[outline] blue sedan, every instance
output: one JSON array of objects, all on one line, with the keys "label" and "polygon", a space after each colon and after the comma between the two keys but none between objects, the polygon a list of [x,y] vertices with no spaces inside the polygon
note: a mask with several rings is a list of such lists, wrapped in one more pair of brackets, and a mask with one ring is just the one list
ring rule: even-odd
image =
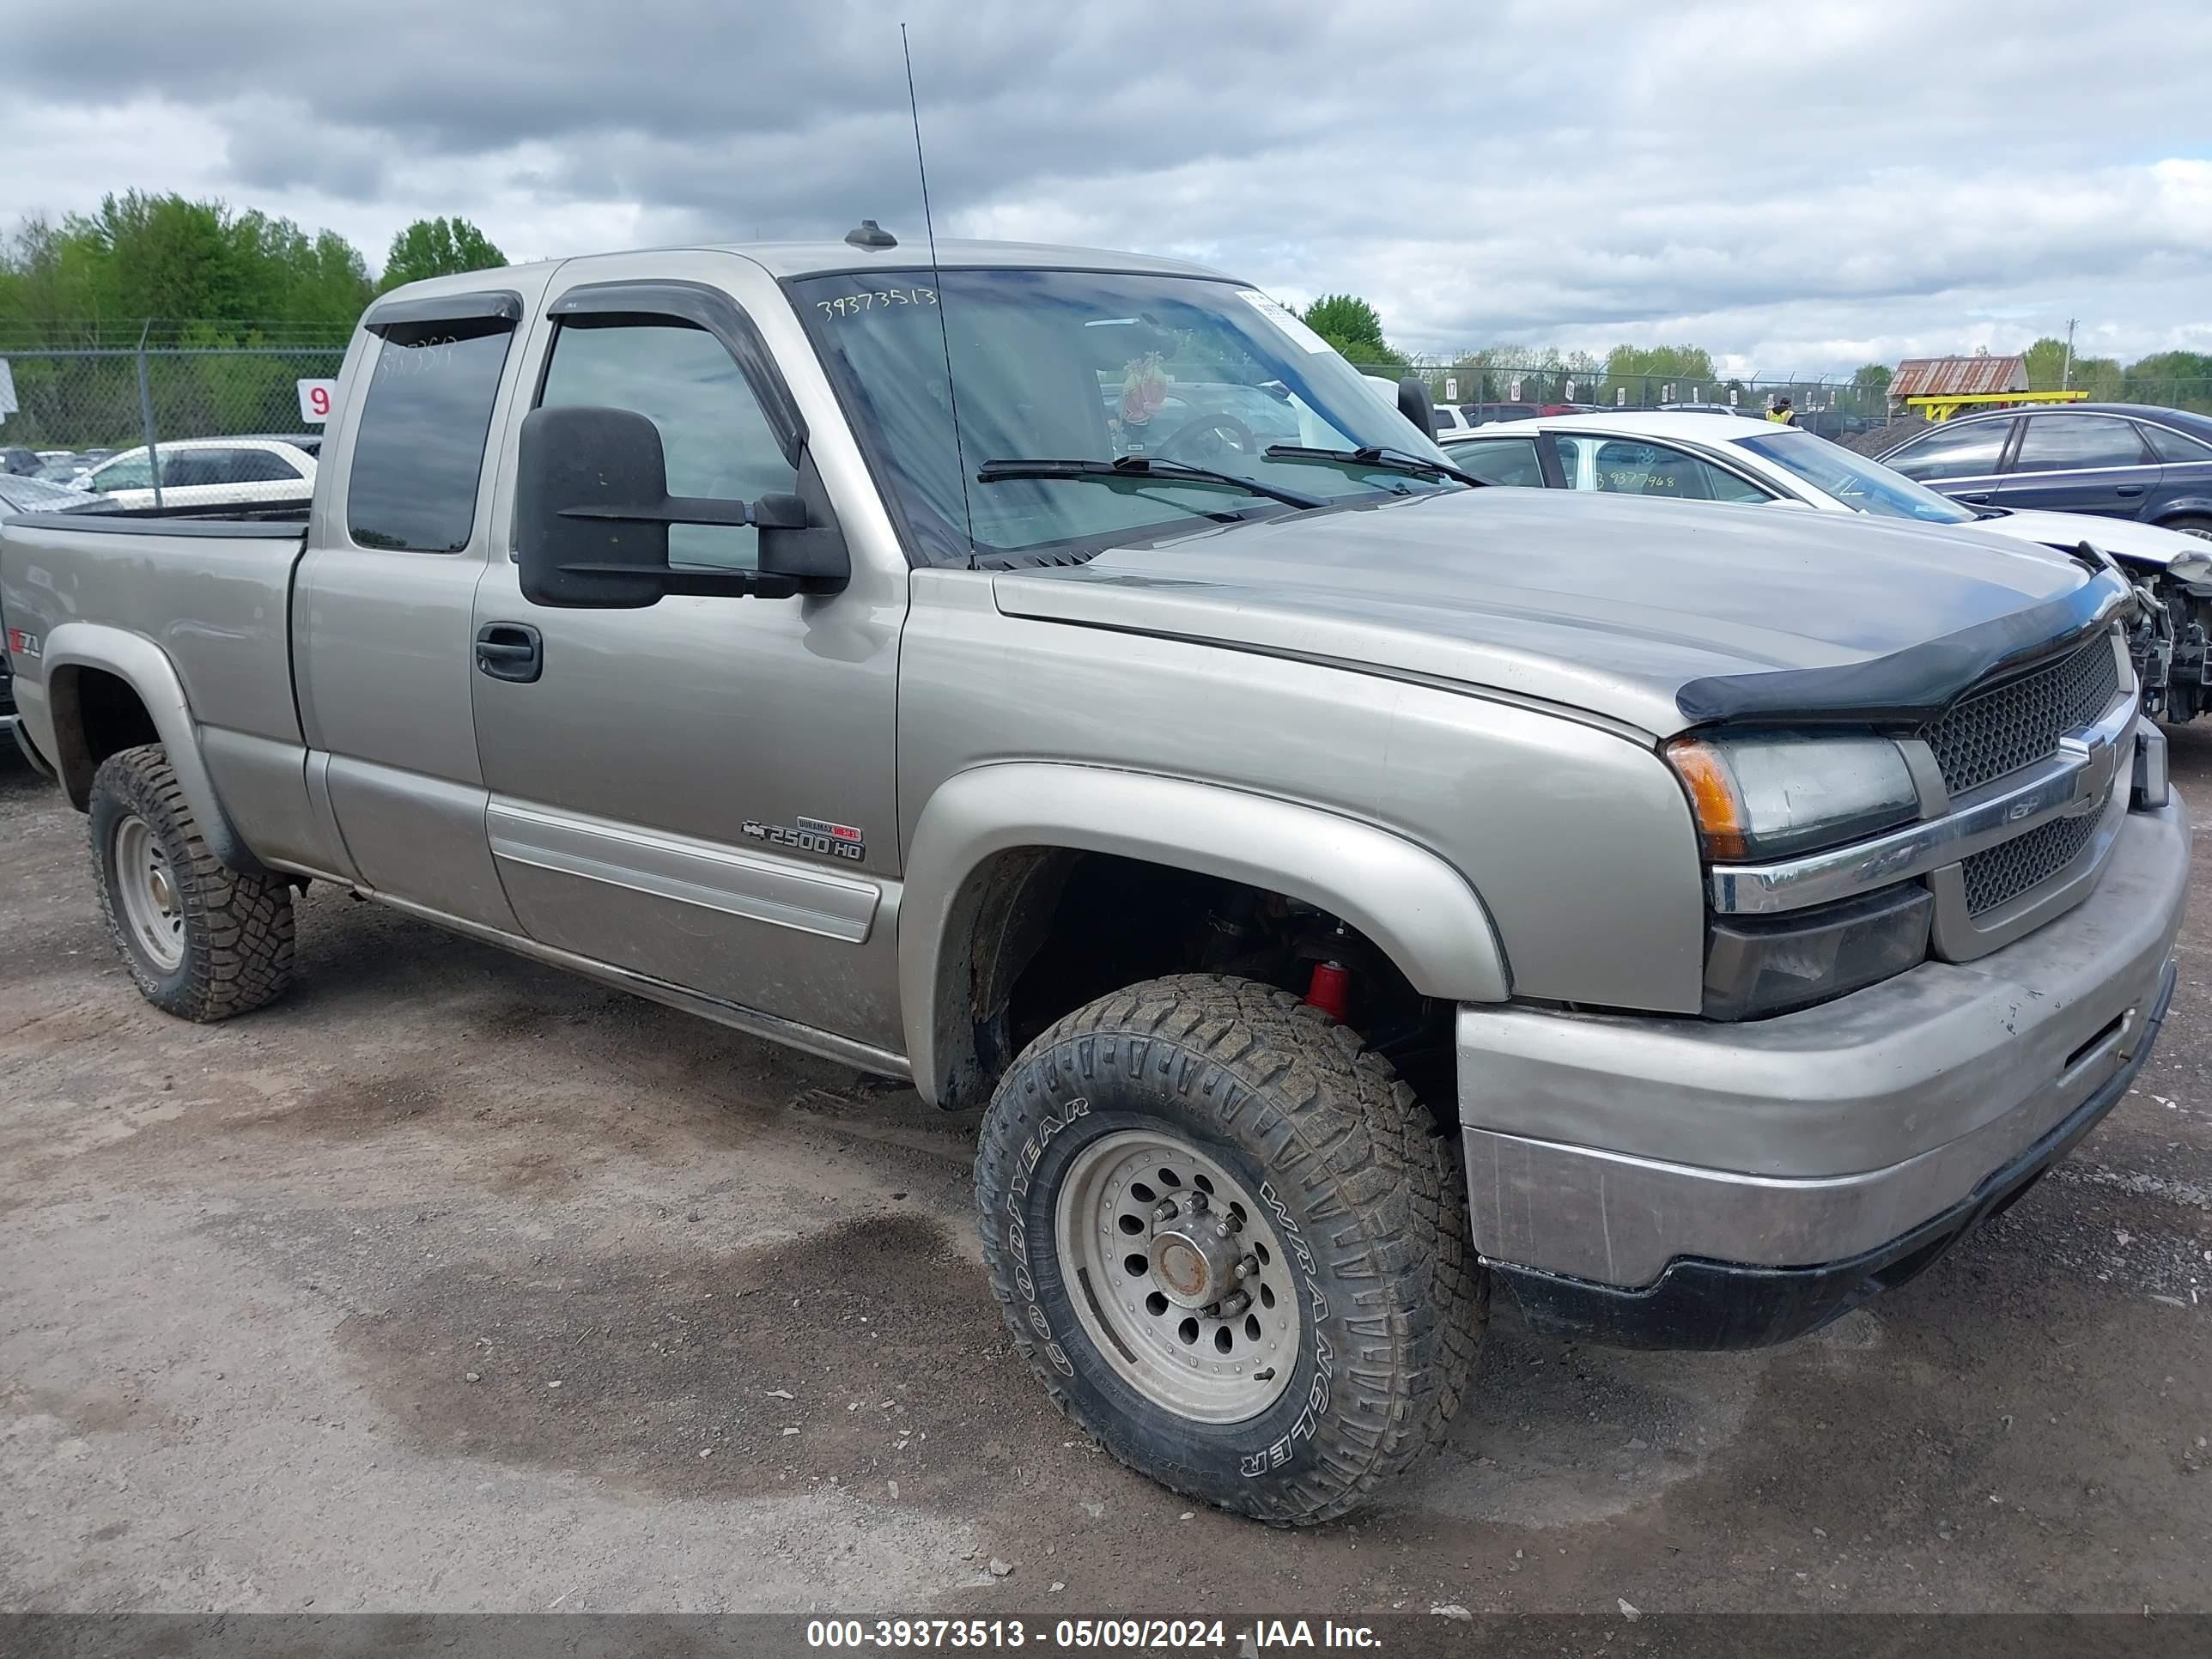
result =
[{"label": "blue sedan", "polygon": [[1891,468],[1966,504],[2097,514],[2133,520],[2212,539],[2212,416],[2149,406],[2082,403],[2058,407],[1994,410],[1944,421],[1884,452],[1878,459]]}]

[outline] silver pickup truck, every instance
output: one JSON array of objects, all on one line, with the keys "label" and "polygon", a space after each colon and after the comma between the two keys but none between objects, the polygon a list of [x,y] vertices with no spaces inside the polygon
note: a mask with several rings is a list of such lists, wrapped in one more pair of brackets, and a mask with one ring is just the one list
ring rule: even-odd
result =
[{"label": "silver pickup truck", "polygon": [[292,969],[294,890],[319,879],[439,925],[912,1086],[945,1109],[982,1109],[975,1184],[988,1273],[1019,1350],[1060,1404],[1121,1460],[1184,1492],[1279,1523],[1343,1514],[1435,1443],[1471,1382],[1493,1284],[1542,1327],[1641,1345],[1748,1346],[1802,1333],[1916,1273],[2061,1157],[2130,1086],[2167,1006],[2190,841],[2119,634],[2134,595],[2108,568],[1965,531],[1472,486],[1292,314],[1218,272],[1122,255],[971,243],[927,253],[866,228],[842,244],[665,251],[556,262],[419,283],[378,300],[353,340],[306,523],[18,519],[0,531],[0,588],[27,750],[88,815],[100,899],[125,963],[155,1004],[193,1020],[238,1015],[280,994]]}]

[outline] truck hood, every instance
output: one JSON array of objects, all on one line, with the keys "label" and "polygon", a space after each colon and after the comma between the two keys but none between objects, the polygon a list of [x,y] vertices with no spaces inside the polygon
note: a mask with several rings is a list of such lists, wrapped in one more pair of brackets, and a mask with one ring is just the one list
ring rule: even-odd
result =
[{"label": "truck hood", "polygon": [[1846,514],[1787,514],[1603,495],[1490,488],[1401,498],[1376,507],[1298,514],[1109,550],[1079,566],[1002,573],[994,580],[998,609],[1011,616],[1194,640],[1528,696],[1625,721],[1659,737],[1713,720],[1923,719],[1999,662],[2084,629],[2126,593],[2119,580],[2037,545]]}]

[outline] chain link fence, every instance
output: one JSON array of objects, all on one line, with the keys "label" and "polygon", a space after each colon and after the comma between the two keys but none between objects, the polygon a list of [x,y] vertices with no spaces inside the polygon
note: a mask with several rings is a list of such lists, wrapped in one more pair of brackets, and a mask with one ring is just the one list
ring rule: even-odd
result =
[{"label": "chain link fence", "polygon": [[[1486,421],[1577,410],[1691,408],[1728,410],[1760,418],[1777,398],[1788,396],[1801,426],[1844,442],[1919,416],[1887,396],[1887,387],[1865,386],[1836,376],[1759,375],[1703,378],[1663,374],[1609,374],[1601,368],[1567,368],[1555,362],[1440,362],[1416,358],[1409,364],[1358,364],[1361,373],[1393,381],[1409,373],[1425,380],[1436,403],[1464,406],[1470,416]],[[2212,380],[2124,378],[2116,385],[2084,387],[2091,398],[2212,414]]]},{"label": "chain link fence", "polygon": [[252,330],[248,343],[204,343],[219,331],[209,324],[136,325],[129,343],[117,343],[111,331],[80,330],[70,341],[0,342],[0,511],[157,507],[165,511],[213,510],[285,515],[303,511],[310,496],[322,428],[349,330]]},{"label": "chain link fence", "polygon": [[[302,510],[311,493],[322,427],[350,330],[280,324],[148,321],[0,339],[0,510],[45,510],[67,506],[286,513]],[[1600,366],[1498,361],[1485,354],[1480,360],[1359,365],[1362,372],[1393,382],[1407,372],[1422,377],[1437,403],[1461,406],[1470,423],[1577,409],[1720,408],[1759,417],[1777,397],[1788,396],[1802,427],[1858,447],[1895,441],[1894,426],[1911,416],[1878,387],[1829,376],[1610,375]],[[2087,388],[2100,398],[2212,413],[2212,381],[2128,379],[2116,387]]]},{"label": "chain link fence", "polygon": [[1775,399],[1787,396],[1802,427],[1839,440],[1882,428],[1891,418],[1887,391],[1830,377],[1700,377],[1661,374],[1609,374],[1601,368],[1571,368],[1553,363],[1442,363],[1416,360],[1408,366],[1358,365],[1362,373],[1393,381],[1409,373],[1425,380],[1436,403],[1461,406],[1473,421],[1509,419],[1577,410],[1620,409],[1633,410],[1692,409],[1762,417]]}]

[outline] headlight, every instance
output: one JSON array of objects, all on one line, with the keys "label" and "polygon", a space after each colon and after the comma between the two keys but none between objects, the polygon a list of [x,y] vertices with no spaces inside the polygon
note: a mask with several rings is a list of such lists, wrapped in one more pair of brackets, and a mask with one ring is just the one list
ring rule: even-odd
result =
[{"label": "headlight", "polygon": [[1879,737],[1783,732],[1741,738],[1683,738],[1667,745],[1666,757],[1686,789],[1707,858],[1718,862],[1776,858],[1842,844],[1917,818],[1918,793],[1898,744]]}]

